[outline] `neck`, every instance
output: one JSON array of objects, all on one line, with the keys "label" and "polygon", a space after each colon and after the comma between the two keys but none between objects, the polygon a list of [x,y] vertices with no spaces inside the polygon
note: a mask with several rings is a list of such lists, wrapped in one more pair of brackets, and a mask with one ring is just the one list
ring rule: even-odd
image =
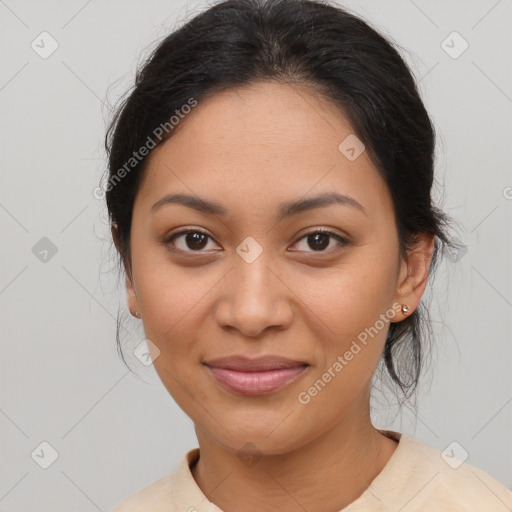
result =
[{"label": "neck", "polygon": [[241,510],[245,512],[257,512],[279,510],[285,512],[297,511],[299,507],[312,512],[322,512],[326,510],[340,510],[356,500],[368,487],[374,478],[381,472],[396,448],[397,443],[378,432],[371,423],[369,412],[369,401],[364,407],[356,408],[323,434],[311,441],[283,454],[262,455],[252,464],[244,464],[235,452],[220,445],[205,433],[196,427],[200,450],[200,458],[192,470],[194,478],[206,497],[225,512],[233,512]]}]

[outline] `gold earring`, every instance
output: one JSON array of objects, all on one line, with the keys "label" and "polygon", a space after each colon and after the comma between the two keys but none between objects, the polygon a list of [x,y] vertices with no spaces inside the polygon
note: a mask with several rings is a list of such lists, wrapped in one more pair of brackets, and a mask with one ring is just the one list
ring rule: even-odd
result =
[{"label": "gold earring", "polygon": [[138,318],[140,318],[140,315],[138,311],[134,311],[136,312],[131,312],[132,315]]},{"label": "gold earring", "polygon": [[409,309],[408,305],[402,304],[402,312],[405,316],[408,313]]}]

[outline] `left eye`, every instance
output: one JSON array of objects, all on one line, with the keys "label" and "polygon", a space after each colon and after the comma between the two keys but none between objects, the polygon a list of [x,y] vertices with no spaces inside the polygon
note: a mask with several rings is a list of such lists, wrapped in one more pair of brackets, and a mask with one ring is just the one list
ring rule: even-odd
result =
[{"label": "left eye", "polygon": [[[184,244],[185,248],[181,247],[177,247],[177,249],[186,252],[206,252],[199,250],[204,248],[207,243],[207,240],[212,238],[205,233],[201,231],[195,230],[189,230],[176,233],[164,241],[165,245],[175,245],[174,241],[184,236]],[[190,251],[186,250],[187,247],[193,249]]]},{"label": "left eye", "polygon": [[300,238],[297,244],[302,240],[306,240],[306,244],[315,252],[330,252],[325,250],[330,244],[329,239],[333,238],[338,241],[338,250],[343,246],[347,245],[348,241],[339,235],[333,232],[326,230],[317,230],[306,234]]},{"label": "left eye", "polygon": [[[164,241],[164,245],[170,245],[182,252],[208,252],[201,250],[208,246],[208,239],[213,240],[210,236],[202,231],[194,230],[188,230],[174,234]],[[299,239],[295,244],[296,245],[305,240],[308,246],[315,252],[329,252],[325,250],[330,246],[330,239],[335,239],[340,247],[338,249],[348,244],[347,240],[341,236],[333,232],[326,230],[317,230],[306,234]],[[177,242],[182,237],[181,248]]]}]

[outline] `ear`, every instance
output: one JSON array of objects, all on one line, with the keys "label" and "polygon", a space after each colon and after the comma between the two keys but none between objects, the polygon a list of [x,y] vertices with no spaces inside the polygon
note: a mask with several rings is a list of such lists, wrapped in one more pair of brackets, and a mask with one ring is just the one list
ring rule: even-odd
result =
[{"label": "ear", "polygon": [[[133,283],[133,279],[125,265],[124,267],[126,276],[125,281],[126,292],[127,300],[127,305],[129,309],[132,314],[137,311],[140,311],[134,285]],[[111,229],[113,240],[119,253],[121,249],[121,245],[120,240],[117,229],[117,224],[113,223]]]},{"label": "ear", "polygon": [[408,306],[409,310],[406,314],[399,312],[402,320],[413,313],[417,309],[426,286],[429,273],[429,269],[433,254],[435,238],[429,234],[420,233],[418,236],[418,243],[414,249],[408,251],[408,261],[401,260],[398,281],[394,301]]},{"label": "ear", "polygon": [[121,248],[120,240],[119,238],[118,231],[118,227],[117,223],[113,222],[111,226],[111,232],[114,243],[118,252],[120,252]]},{"label": "ear", "polygon": [[132,279],[127,273],[125,283],[126,288],[127,304],[129,309],[132,314],[135,312],[140,312],[138,301],[136,294],[134,285],[133,284]]}]

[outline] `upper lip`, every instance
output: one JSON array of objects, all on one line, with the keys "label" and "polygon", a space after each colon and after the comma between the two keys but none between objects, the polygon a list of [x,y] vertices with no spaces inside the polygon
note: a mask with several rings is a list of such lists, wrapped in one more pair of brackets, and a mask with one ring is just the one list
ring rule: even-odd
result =
[{"label": "upper lip", "polygon": [[223,357],[203,362],[204,364],[210,367],[222,368],[237,371],[265,371],[274,370],[297,367],[300,366],[307,366],[307,363],[275,355],[263,356],[252,358],[240,355],[236,355],[234,356]]}]

